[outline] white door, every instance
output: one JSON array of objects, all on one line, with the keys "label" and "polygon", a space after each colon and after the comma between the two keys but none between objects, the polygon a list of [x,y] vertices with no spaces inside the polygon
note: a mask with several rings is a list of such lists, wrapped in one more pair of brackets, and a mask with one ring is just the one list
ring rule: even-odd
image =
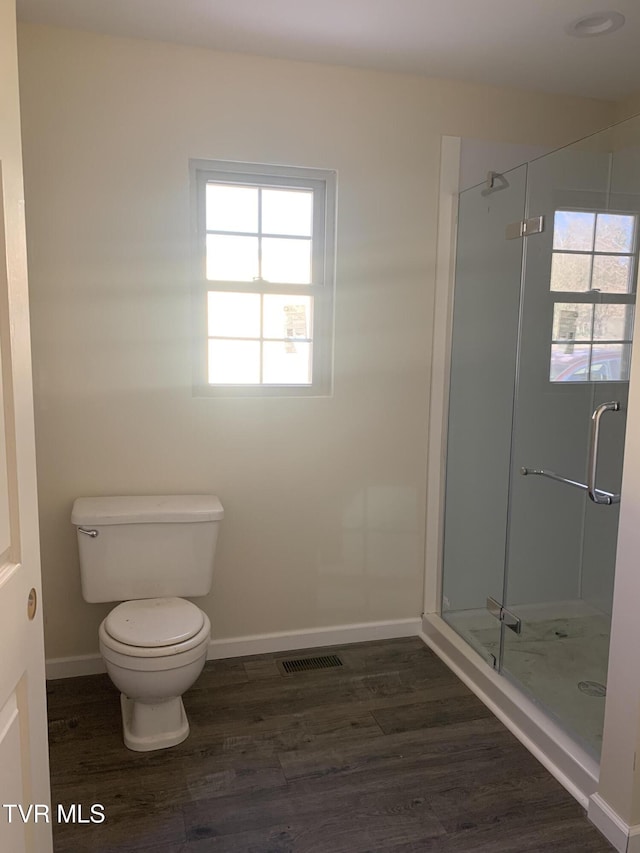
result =
[{"label": "white door", "polygon": [[0,852],[12,853],[46,853],[51,850],[51,828],[46,810],[49,804],[49,783],[39,551],[25,237],[16,40],[15,0],[0,0],[0,443]]}]

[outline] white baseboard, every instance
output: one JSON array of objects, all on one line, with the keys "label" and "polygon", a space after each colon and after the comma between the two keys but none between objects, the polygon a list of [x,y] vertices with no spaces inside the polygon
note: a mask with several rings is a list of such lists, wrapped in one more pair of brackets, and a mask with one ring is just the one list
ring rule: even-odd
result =
[{"label": "white baseboard", "polygon": [[[420,635],[422,621],[418,618],[355,624],[278,633],[212,640],[207,655],[207,660],[240,657],[267,653],[282,652],[384,639],[400,638]],[[46,678],[50,680],[101,673],[106,671],[103,660],[99,654],[50,659],[46,663]]]},{"label": "white baseboard", "polygon": [[260,654],[289,651],[303,649],[396,638],[419,635],[421,628],[421,620],[416,618],[402,620],[366,623],[321,628],[302,631],[286,632],[217,640],[212,640],[208,654],[208,659],[232,658]]},{"label": "white baseboard", "polygon": [[54,680],[66,678],[97,674],[106,672],[106,668],[103,660],[100,654],[97,653],[93,655],[86,655],[47,659],[45,663],[46,680]]},{"label": "white baseboard", "polygon": [[640,853],[640,825],[628,826],[598,793],[594,793],[589,799],[588,816],[591,821],[619,853]]}]

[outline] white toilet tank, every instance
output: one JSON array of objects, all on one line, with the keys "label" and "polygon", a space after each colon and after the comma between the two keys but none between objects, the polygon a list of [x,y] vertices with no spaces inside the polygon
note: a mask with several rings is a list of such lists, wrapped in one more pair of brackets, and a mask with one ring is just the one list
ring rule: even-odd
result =
[{"label": "white toilet tank", "polygon": [[195,597],[206,595],[210,591],[213,578],[213,565],[219,525],[224,513],[219,499],[212,495],[173,495],[168,496],[100,497],[81,497],[74,501],[71,519],[77,530],[83,598],[88,602],[105,602],[170,596]]}]

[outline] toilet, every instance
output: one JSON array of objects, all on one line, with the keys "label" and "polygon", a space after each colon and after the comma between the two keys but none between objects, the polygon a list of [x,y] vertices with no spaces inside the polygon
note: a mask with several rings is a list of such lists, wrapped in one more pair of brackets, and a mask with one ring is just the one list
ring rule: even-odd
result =
[{"label": "toilet", "polygon": [[99,648],[112,682],[120,690],[124,744],[133,751],[148,751],[171,747],[185,740],[190,731],[181,695],[193,685],[204,667],[211,634],[210,618],[188,598],[205,596],[212,587],[214,558],[219,524],[225,512],[218,498],[212,495],[174,495],[170,496],[82,497],[74,501],[71,519],[77,530],[83,598],[88,602],[121,602],[110,611],[99,627]]}]

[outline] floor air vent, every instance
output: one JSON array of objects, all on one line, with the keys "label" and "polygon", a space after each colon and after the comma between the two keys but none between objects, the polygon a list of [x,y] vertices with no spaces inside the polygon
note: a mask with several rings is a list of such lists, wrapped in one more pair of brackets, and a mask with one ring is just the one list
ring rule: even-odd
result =
[{"label": "floor air vent", "polygon": [[336,655],[324,655],[326,656],[309,657],[277,661],[281,672],[285,675],[291,675],[302,672],[330,668],[343,666],[341,659]]}]

